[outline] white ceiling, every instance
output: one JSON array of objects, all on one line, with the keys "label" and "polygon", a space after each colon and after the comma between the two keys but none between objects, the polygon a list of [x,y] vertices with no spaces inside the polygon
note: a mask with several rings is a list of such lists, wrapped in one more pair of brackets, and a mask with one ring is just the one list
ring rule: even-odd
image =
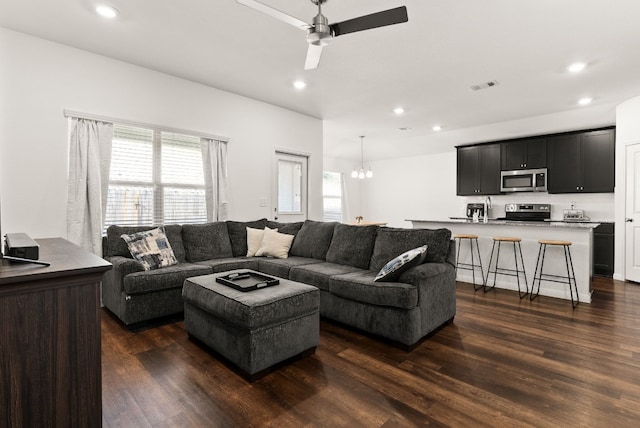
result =
[{"label": "white ceiling", "polygon": [[[359,155],[359,135],[365,135],[365,155],[369,160],[440,152],[457,144],[614,124],[616,104],[640,94],[640,0],[328,0],[322,11],[332,23],[406,4],[410,22],[342,36],[325,48],[318,70],[303,71],[307,46],[304,32],[230,0],[103,0],[120,10],[119,18],[109,22],[92,12],[97,0],[0,0],[0,26],[40,37],[239,94],[323,119],[325,124],[325,156],[357,159]],[[310,23],[317,10],[310,0],[260,0],[267,4]],[[575,60],[590,64],[580,75],[572,75],[564,69]],[[500,85],[481,91],[472,91],[469,86],[497,79]],[[589,107],[578,107],[575,102],[584,95],[595,98]],[[309,84],[304,91],[293,90],[292,81],[302,78]],[[407,112],[397,117],[391,110],[401,104]],[[444,130],[436,133],[430,128],[438,122]]]}]

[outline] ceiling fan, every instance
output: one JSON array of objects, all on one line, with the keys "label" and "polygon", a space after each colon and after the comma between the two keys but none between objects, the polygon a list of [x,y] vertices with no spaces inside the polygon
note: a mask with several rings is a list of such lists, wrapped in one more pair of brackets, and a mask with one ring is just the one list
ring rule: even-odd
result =
[{"label": "ceiling fan", "polygon": [[327,18],[321,13],[321,6],[328,0],[309,0],[318,7],[318,13],[313,19],[311,25],[305,22],[255,0],[237,0],[237,2],[273,17],[307,32],[307,42],[309,43],[304,70],[314,69],[318,67],[323,46],[327,45],[334,37],[365,30],[407,22],[408,18],[406,7],[403,6],[363,16],[337,23],[329,24]]}]

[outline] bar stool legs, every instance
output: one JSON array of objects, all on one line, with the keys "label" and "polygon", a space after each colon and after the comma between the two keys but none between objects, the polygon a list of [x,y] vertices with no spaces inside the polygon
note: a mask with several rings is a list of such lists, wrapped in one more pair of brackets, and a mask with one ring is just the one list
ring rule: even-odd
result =
[{"label": "bar stool legs", "polygon": [[[474,287],[474,291],[484,288],[486,283],[480,255],[477,235],[465,234],[457,234],[452,237],[457,240],[458,244],[456,260],[456,274],[458,269],[468,270],[472,270],[472,278]],[[460,263],[460,252],[462,245],[462,240],[469,240],[469,244],[471,259],[471,263]],[[475,270],[479,267],[482,280],[481,284],[476,284]],[[476,265],[475,259],[476,255],[478,263]],[[474,242],[475,243],[475,257],[474,255]]]},{"label": "bar stool legs", "polygon": [[[494,240],[484,290],[486,292],[491,289],[495,288],[497,274],[511,276],[515,276],[517,280],[518,290],[520,299],[524,298],[529,292],[521,247],[521,239],[513,237],[494,237],[493,240]],[[504,268],[499,267],[500,250],[502,242],[508,242],[512,243],[513,247],[514,260],[516,269]],[[520,278],[521,273],[524,279],[525,290],[523,294],[521,289]],[[489,279],[489,275],[493,272],[493,285],[490,287],[487,286]],[[494,254],[496,254],[494,269],[491,270],[492,263],[493,265]]]},{"label": "bar stool legs", "polygon": [[[534,300],[539,295],[540,285],[542,280],[560,283],[569,284],[569,289],[573,309],[579,304],[579,299],[577,287],[570,249],[572,242],[568,241],[544,240],[538,240],[540,245],[534,275],[530,300]],[[567,272],[566,276],[561,275],[543,274],[543,268],[546,251],[548,245],[555,246],[562,246],[564,251],[565,261]],[[534,295],[536,280],[538,281],[537,290]],[[575,301],[573,296],[575,289]]]}]

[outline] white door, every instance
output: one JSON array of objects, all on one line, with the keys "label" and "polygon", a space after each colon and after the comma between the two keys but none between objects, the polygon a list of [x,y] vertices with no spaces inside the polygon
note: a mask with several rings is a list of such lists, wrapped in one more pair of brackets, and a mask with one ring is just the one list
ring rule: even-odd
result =
[{"label": "white door", "polygon": [[640,144],[635,144],[626,147],[626,189],[625,228],[626,246],[625,279],[637,282],[640,282]]},{"label": "white door", "polygon": [[308,156],[280,152],[276,152],[274,166],[274,200],[273,204],[274,210],[274,220],[281,222],[295,222],[307,220],[307,172]]}]

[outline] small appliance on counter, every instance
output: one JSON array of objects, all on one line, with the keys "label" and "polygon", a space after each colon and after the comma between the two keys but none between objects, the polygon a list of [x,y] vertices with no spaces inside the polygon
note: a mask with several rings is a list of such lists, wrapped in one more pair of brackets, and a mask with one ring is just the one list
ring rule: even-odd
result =
[{"label": "small appliance on counter", "polygon": [[466,217],[469,219],[475,219],[476,221],[483,218],[485,213],[484,211],[485,207],[485,203],[469,203],[467,204],[466,213]]},{"label": "small appliance on counter", "polygon": [[563,221],[568,222],[586,222],[590,220],[589,217],[585,216],[584,211],[579,209],[565,209],[563,212]]}]

